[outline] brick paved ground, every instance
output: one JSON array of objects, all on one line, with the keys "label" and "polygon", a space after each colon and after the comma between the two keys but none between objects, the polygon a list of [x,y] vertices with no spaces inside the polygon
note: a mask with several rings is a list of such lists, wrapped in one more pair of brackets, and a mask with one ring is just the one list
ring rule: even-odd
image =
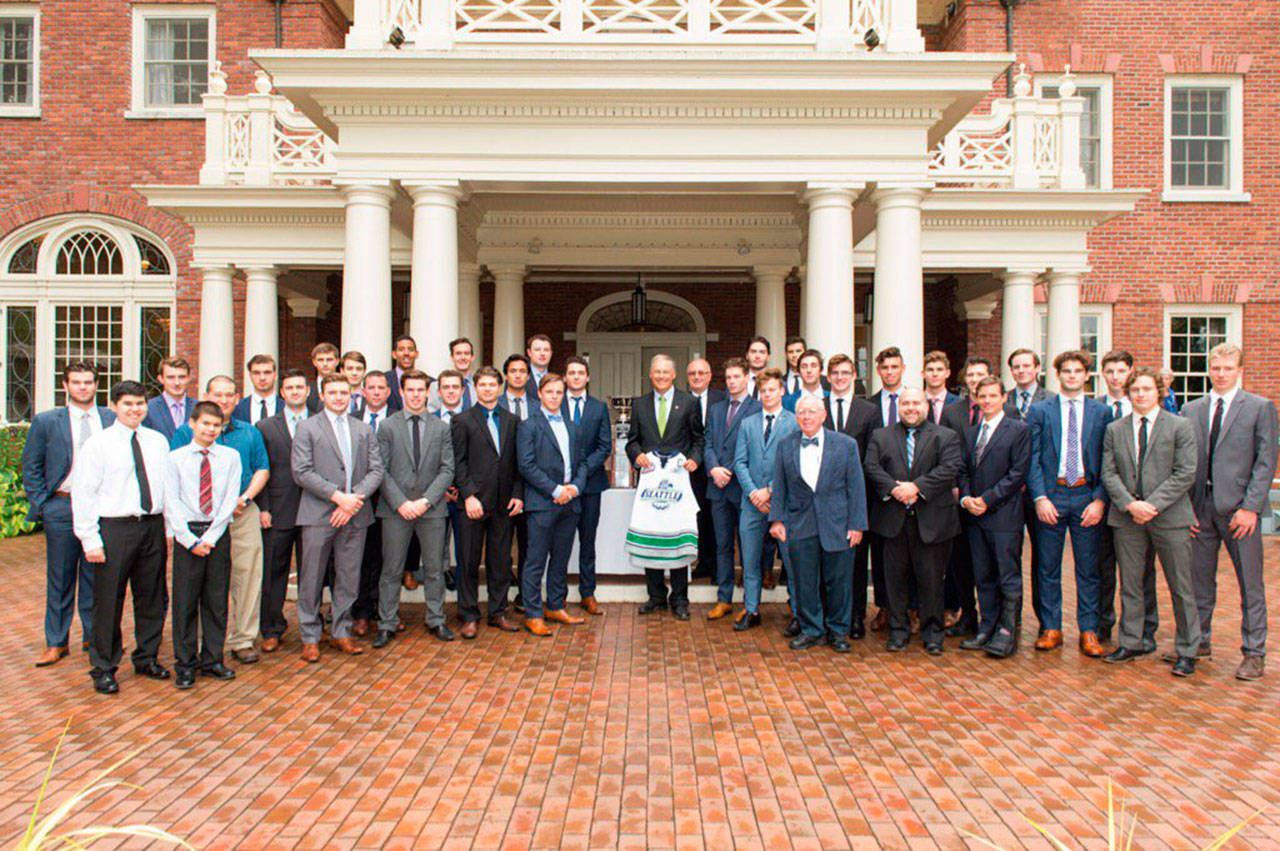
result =
[{"label": "brick paved ground", "polygon": [[[780,606],[766,613],[766,627],[742,637],[697,615],[689,624],[636,617],[634,606],[611,606],[605,619],[540,640],[485,631],[477,642],[441,645],[416,628],[386,651],[309,666],[297,660],[297,639],[229,684],[201,681],[191,693],[134,677],[126,660],[117,697],[92,694],[83,653],[40,672],[29,665],[40,644],[43,591],[42,538],[0,543],[0,567],[9,593],[0,620],[6,711],[0,721],[0,843],[18,835],[64,720],[74,719],[52,786],[53,803],[134,747],[144,750],[117,773],[146,790],[102,797],[76,821],[146,822],[172,830],[200,848],[629,846],[962,848],[967,830],[1009,847],[1046,847],[1019,814],[1100,848],[1107,776],[1124,788],[1141,819],[1137,848],[1198,848],[1260,807],[1266,810],[1233,847],[1280,847],[1280,669],[1257,685],[1234,681],[1238,627],[1233,580],[1214,643],[1216,658],[1189,681],[1175,681],[1156,658],[1116,667],[1085,659],[1072,646],[1051,656],[1027,651],[1003,663],[952,649],[938,661],[918,650],[890,656],[876,639],[841,658],[823,648],[795,655],[779,636]],[[1171,643],[1171,619],[1162,585],[1162,649]],[[1280,542],[1268,544],[1273,589]]]}]

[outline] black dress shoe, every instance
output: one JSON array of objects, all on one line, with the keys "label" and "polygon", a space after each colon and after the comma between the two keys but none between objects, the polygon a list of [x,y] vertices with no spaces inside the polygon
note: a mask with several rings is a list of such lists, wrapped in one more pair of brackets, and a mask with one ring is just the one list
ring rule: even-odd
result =
[{"label": "black dress shoe", "polygon": [[999,629],[992,636],[983,649],[989,655],[996,658],[1008,658],[1017,650],[1017,641],[1014,633],[1006,629]]},{"label": "black dress shoe", "polygon": [[925,643],[924,647],[926,654],[933,656],[939,656],[943,655],[944,649],[943,641],[937,640],[935,641],[930,641]]},{"label": "black dress shoe", "polygon": [[885,649],[890,652],[899,652],[904,651],[907,647],[907,640],[902,638],[892,637],[886,642]]},{"label": "black dress shoe", "polygon": [[1142,652],[1122,647],[1118,647],[1114,651],[1103,657],[1103,661],[1110,663],[1123,663],[1132,661],[1144,655]]},{"label": "black dress shoe", "polygon": [[379,630],[376,635],[372,645],[375,649],[379,649],[385,646],[391,642],[395,635],[394,631],[388,630]]},{"label": "black dress shoe", "polygon": [[444,584],[447,591],[456,591],[456,581],[452,570],[444,570]]},{"label": "black dress shoe", "polygon": [[673,615],[677,620],[684,621],[688,621],[690,617],[689,609],[685,606],[673,607]]},{"label": "black dress shoe", "polygon": [[849,638],[856,640],[864,639],[866,634],[865,623],[864,619],[856,619],[852,621],[849,633]]},{"label": "black dress shoe", "polygon": [[235,671],[228,667],[224,664],[219,662],[202,667],[200,671],[201,676],[206,676],[221,680],[229,680],[235,678]]},{"label": "black dress shoe", "polygon": [[1111,628],[1103,628],[1099,627],[1096,631],[1097,638],[1100,643],[1108,643],[1111,639]]},{"label": "black dress shoe", "polygon": [[960,648],[966,650],[983,650],[987,644],[991,640],[992,634],[988,632],[979,632],[970,638],[960,643]]},{"label": "black dress shoe", "polygon": [[745,631],[751,628],[760,626],[762,621],[759,613],[746,613],[735,622],[733,629],[736,631]]},{"label": "black dress shoe", "polygon": [[170,673],[166,668],[153,661],[140,665],[134,666],[135,674],[149,678],[159,680],[166,680],[170,678]]},{"label": "black dress shoe", "polygon": [[797,638],[801,632],[801,628],[798,619],[792,618],[784,629],[783,632],[784,637],[791,638]]},{"label": "black dress shoe", "polygon": [[91,674],[95,690],[102,694],[115,694],[119,691],[119,687],[113,672],[105,672],[99,673]]},{"label": "black dress shoe", "polygon": [[638,614],[645,615],[667,609],[667,605],[665,602],[650,600],[640,606],[638,610]]},{"label": "black dress shoe", "polygon": [[428,627],[428,632],[442,642],[450,642],[455,640],[456,636],[446,625],[442,623],[434,627]]},{"label": "black dress shoe", "polygon": [[841,653],[846,653],[851,652],[852,647],[849,641],[845,636],[839,635],[832,635],[828,637],[827,642],[834,652]]},{"label": "black dress shoe", "polygon": [[1157,649],[1157,641],[1152,637],[1143,636],[1140,652],[1143,655],[1154,653]]},{"label": "black dress shoe", "polygon": [[1180,657],[1174,664],[1171,671],[1174,676],[1181,677],[1188,677],[1194,674],[1197,661],[1194,657]]},{"label": "black dress shoe", "polygon": [[186,668],[176,668],[175,685],[177,689],[184,690],[192,688],[195,683],[195,674],[194,669]]},{"label": "black dress shoe", "polygon": [[801,634],[792,639],[789,643],[789,647],[794,650],[802,650],[811,648],[820,644],[823,642],[823,637]]}]

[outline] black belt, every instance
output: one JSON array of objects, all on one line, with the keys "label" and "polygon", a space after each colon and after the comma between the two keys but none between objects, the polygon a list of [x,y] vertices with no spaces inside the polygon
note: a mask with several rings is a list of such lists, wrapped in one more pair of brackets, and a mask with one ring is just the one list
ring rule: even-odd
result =
[{"label": "black belt", "polygon": [[163,520],[163,514],[148,514],[146,515],[135,515],[112,517],[100,517],[100,523],[134,523],[155,522]]},{"label": "black belt", "polygon": [[212,521],[192,521],[187,524],[190,532],[199,539],[212,525]]}]

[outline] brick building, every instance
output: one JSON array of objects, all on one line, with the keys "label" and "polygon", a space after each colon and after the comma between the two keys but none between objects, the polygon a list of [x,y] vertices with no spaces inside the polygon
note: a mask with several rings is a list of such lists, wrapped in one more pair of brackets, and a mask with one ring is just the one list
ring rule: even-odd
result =
[{"label": "brick building", "polygon": [[502,357],[535,330],[551,335],[557,354],[590,353],[600,393],[633,392],[652,350],[719,359],[742,352],[750,336],[803,333],[822,351],[854,351],[863,369],[878,345],[901,344],[912,362],[930,348],[996,357],[1018,345],[1123,347],[1178,374],[1177,392],[1194,396],[1204,385],[1203,351],[1220,339],[1241,341],[1249,352],[1248,387],[1280,398],[1279,350],[1268,337],[1280,316],[1277,69],[1280,5],[1264,2],[1001,0],[716,0],[648,5],[621,0],[320,0],[127,3],[122,0],[0,1],[0,390],[10,422],[60,401],[54,369],[68,357],[93,356],[113,378],[144,373],[169,349],[196,361],[201,376],[230,371],[260,349],[300,366],[313,343],[328,339],[384,365],[393,333],[414,332],[430,370],[443,366],[443,341],[460,332],[482,341],[487,360]]}]

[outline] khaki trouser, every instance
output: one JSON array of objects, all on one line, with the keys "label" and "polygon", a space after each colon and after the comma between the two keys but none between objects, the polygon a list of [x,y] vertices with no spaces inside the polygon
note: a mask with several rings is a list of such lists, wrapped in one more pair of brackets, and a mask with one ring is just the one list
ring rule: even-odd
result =
[{"label": "khaki trouser", "polygon": [[259,635],[264,551],[259,509],[252,501],[230,525],[231,545],[231,567],[226,646],[232,650],[250,649]]}]

